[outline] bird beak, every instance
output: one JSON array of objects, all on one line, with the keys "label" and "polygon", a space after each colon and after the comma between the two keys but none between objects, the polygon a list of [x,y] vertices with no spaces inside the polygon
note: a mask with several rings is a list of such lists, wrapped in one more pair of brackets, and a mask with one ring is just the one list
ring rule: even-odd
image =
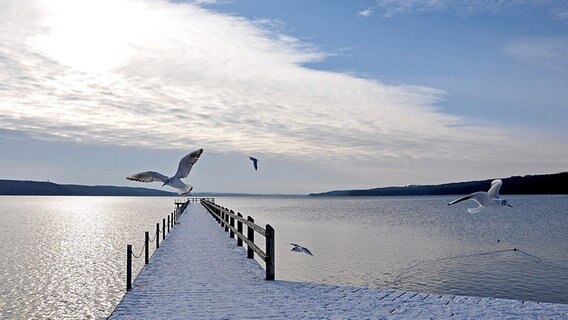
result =
[{"label": "bird beak", "polygon": [[167,184],[165,183],[164,182],[162,186],[165,186]]}]

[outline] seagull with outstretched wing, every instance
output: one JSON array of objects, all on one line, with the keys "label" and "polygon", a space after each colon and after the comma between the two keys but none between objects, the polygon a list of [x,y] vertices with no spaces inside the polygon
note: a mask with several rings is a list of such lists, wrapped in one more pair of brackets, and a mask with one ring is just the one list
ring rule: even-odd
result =
[{"label": "seagull with outstretched wing", "polygon": [[289,244],[293,246],[291,250],[291,251],[305,253],[311,256],[313,256],[313,255],[309,249],[300,245],[292,243]]},{"label": "seagull with outstretched wing", "polygon": [[259,160],[257,158],[250,156],[249,157],[249,158],[252,162],[253,166],[255,170],[258,170],[258,164]]},{"label": "seagull with outstretched wing", "polygon": [[154,171],[149,171],[138,173],[125,178],[128,180],[148,183],[156,181],[162,182],[164,186],[168,185],[172,187],[180,190],[179,194],[183,196],[188,195],[194,187],[181,181],[182,178],[186,178],[190,172],[192,167],[197,161],[203,152],[203,149],[198,149],[188,154],[181,159],[178,166],[178,169],[174,176],[169,177]]},{"label": "seagull with outstretched wing", "polygon": [[490,189],[486,192],[482,191],[476,192],[470,194],[452,201],[447,204],[451,205],[467,200],[471,200],[475,201],[478,205],[478,207],[472,208],[468,208],[467,211],[471,213],[477,213],[482,211],[485,207],[490,206],[505,206],[512,207],[508,202],[508,201],[499,197],[499,191],[502,185],[502,181],[498,179],[492,181]]}]

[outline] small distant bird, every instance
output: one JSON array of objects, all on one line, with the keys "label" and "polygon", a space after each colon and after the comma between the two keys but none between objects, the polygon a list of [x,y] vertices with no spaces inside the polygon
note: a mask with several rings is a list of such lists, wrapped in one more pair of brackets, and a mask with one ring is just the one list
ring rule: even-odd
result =
[{"label": "small distant bird", "polygon": [[189,194],[193,187],[182,182],[181,179],[187,177],[192,167],[197,161],[203,152],[203,149],[198,149],[188,154],[181,159],[179,163],[178,169],[175,175],[171,177],[166,176],[154,171],[148,171],[139,173],[126,177],[127,180],[142,182],[146,183],[151,182],[158,181],[162,182],[164,186],[168,185],[172,187],[180,190],[179,195],[185,196]]},{"label": "small distant bird", "polygon": [[249,156],[249,158],[252,162],[253,166],[255,170],[258,170],[258,164],[259,160],[258,159],[251,156]]},{"label": "small distant bird", "polygon": [[308,248],[299,245],[297,244],[291,243],[289,244],[293,246],[291,250],[291,251],[298,252],[300,252],[308,254],[311,256],[313,256],[313,255]]},{"label": "small distant bird", "polygon": [[486,192],[483,191],[475,192],[463,197],[452,201],[447,204],[452,205],[459,202],[467,200],[472,200],[478,203],[479,206],[474,208],[469,208],[466,210],[470,213],[476,213],[480,212],[487,206],[505,206],[512,207],[507,201],[499,197],[499,191],[502,185],[502,181],[498,179],[492,181],[490,189]]}]

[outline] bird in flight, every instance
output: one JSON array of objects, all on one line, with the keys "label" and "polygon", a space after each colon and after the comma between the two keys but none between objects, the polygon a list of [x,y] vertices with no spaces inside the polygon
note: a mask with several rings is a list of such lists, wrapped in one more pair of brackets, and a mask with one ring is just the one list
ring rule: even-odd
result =
[{"label": "bird in flight", "polygon": [[253,166],[255,170],[258,170],[258,164],[259,160],[257,158],[250,156],[249,157],[249,158],[252,162]]},{"label": "bird in flight", "polygon": [[185,196],[189,194],[194,187],[186,184],[181,181],[182,178],[186,178],[190,172],[192,167],[197,161],[203,152],[203,149],[198,149],[188,154],[181,159],[178,166],[178,169],[174,176],[168,177],[157,172],[153,171],[149,171],[138,173],[125,178],[129,180],[147,183],[157,181],[162,182],[164,186],[168,185],[179,190],[179,195]]},{"label": "bird in flight", "polygon": [[298,252],[306,253],[307,254],[311,256],[313,256],[313,255],[308,248],[302,246],[297,244],[291,243],[289,244],[293,246],[291,250],[291,251]]},{"label": "bird in flight", "polygon": [[460,198],[452,201],[447,204],[451,205],[467,200],[472,200],[476,202],[479,206],[474,208],[468,208],[467,211],[471,213],[477,213],[482,211],[485,207],[490,206],[505,206],[512,207],[508,202],[508,201],[499,197],[499,191],[502,185],[502,181],[498,179],[492,181],[490,189],[486,192],[483,191],[475,192]]}]

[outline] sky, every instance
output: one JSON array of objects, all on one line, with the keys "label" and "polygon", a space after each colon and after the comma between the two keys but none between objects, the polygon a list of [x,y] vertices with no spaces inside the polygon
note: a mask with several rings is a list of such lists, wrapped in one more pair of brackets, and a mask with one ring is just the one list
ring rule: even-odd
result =
[{"label": "sky", "polygon": [[[568,2],[551,0],[467,1],[433,0],[374,0],[327,1],[209,0],[181,1],[151,0],[0,0],[0,179],[47,181],[66,184],[138,186],[160,189],[160,183],[144,184],[124,180],[127,175],[150,170],[173,176],[183,155],[202,147],[205,151],[185,182],[194,186],[194,192],[227,192],[300,194],[340,189],[356,189],[501,178],[516,175],[554,173],[568,170]],[[253,170],[249,154],[259,159],[259,171]]]}]

